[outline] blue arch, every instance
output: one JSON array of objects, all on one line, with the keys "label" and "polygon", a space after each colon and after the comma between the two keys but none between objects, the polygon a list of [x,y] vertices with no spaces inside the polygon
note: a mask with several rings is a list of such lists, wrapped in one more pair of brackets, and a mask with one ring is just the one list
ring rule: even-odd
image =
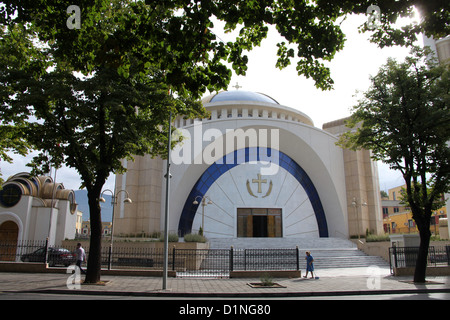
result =
[{"label": "blue arch", "polygon": [[293,160],[287,155],[280,151],[272,152],[272,148],[255,147],[237,150],[225,156],[210,166],[202,175],[195,184],[187,198],[181,214],[178,229],[180,236],[191,232],[193,221],[199,205],[193,203],[198,196],[202,197],[217,179],[224,173],[238,165],[252,161],[267,161],[268,159],[282,167],[290,173],[301,184],[308,196],[314,211],[319,231],[319,237],[328,237],[328,230],[326,218],[320,198],[314,185],[305,171]]}]

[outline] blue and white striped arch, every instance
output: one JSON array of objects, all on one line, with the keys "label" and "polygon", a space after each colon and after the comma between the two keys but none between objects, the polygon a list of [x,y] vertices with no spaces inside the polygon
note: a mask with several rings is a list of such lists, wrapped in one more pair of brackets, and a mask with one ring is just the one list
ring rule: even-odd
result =
[{"label": "blue and white striped arch", "polygon": [[[256,147],[234,150],[234,158],[229,154],[213,164],[206,170],[194,185],[184,205],[181,215],[178,228],[178,233],[182,236],[191,232],[193,223],[199,204],[194,204],[195,198],[204,196],[208,190],[219,177],[229,170],[241,164],[253,161],[267,161],[267,159],[271,159],[273,163],[277,163],[281,167],[288,171],[301,185],[308,196],[314,211],[318,227],[319,237],[328,237],[328,228],[325,213],[320,198],[314,185],[305,171],[292,159],[287,155],[280,151],[274,152],[269,148]],[[228,159],[234,159],[233,163],[229,163]]]}]

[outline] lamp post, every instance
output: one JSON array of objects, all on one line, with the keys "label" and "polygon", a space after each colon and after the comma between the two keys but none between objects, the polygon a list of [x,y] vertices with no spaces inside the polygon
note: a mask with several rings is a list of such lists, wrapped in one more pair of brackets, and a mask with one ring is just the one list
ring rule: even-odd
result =
[{"label": "lamp post", "polygon": [[367,204],[364,200],[362,203],[358,204],[358,201],[356,197],[353,197],[353,199],[351,205],[354,207],[355,211],[356,218],[357,222],[357,226],[356,230],[358,235],[358,239],[360,242],[360,227],[358,211],[358,206],[367,206]]},{"label": "lamp post", "polygon": [[170,184],[170,180],[172,176],[170,172],[171,143],[172,125],[172,112],[170,112],[169,119],[168,137],[167,148],[166,173],[164,176],[166,180],[165,201],[164,227],[164,245],[163,268],[163,275],[162,290],[167,290],[168,261],[168,234],[169,212],[169,200]]},{"label": "lamp post", "polygon": [[[197,196],[194,200],[193,204],[196,205],[197,205],[200,203],[196,200],[200,198],[201,199],[202,211],[202,237],[204,234],[205,229],[204,224],[204,214],[205,206],[207,206],[209,204],[213,204],[212,200],[208,197],[210,196]],[[208,201],[208,202],[205,201],[209,200]]]},{"label": "lamp post", "polygon": [[105,189],[107,190],[102,191],[99,201],[102,202],[106,202],[106,201],[103,197],[103,193],[107,192],[107,191],[111,192],[112,196],[111,200],[111,204],[113,207],[112,216],[112,220],[111,235],[109,252],[108,263],[108,270],[111,270],[112,253],[113,243],[114,223],[114,220],[115,206],[117,203],[117,197],[121,192],[125,192],[126,193],[126,197],[123,202],[126,203],[132,203],[132,201],[129,197],[128,191],[124,190],[119,190],[119,191],[115,193],[111,190],[109,189]]}]

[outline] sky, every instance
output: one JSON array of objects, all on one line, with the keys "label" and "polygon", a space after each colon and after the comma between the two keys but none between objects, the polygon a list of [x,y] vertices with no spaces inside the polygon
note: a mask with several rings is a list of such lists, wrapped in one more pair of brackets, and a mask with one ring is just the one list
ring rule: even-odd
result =
[{"label": "sky", "polygon": [[[409,52],[410,48],[397,47],[381,49],[368,41],[369,34],[360,34],[357,27],[367,21],[367,17],[363,15],[358,16],[354,15],[346,19],[341,26],[347,38],[344,49],[337,53],[332,61],[326,65],[331,69],[331,76],[334,81],[334,90],[328,91],[323,91],[315,87],[313,80],[297,75],[295,68],[295,63],[285,69],[280,70],[275,67],[277,49],[276,44],[281,40],[274,28],[270,30],[268,38],[264,40],[261,45],[248,54],[249,60],[246,76],[233,76],[228,90],[237,90],[233,87],[237,83],[242,86],[241,90],[260,92],[269,95],[283,105],[299,110],[309,116],[313,120],[315,127],[322,128],[323,123],[351,116],[351,107],[357,103],[358,97],[354,94],[367,90],[370,85],[370,76],[376,74],[381,66],[391,57],[402,61]],[[12,155],[14,160],[12,165],[0,160],[0,167],[4,179],[17,173],[31,171],[25,164],[32,159],[33,153],[25,157]],[[386,190],[403,184],[403,180],[399,172],[391,171],[386,164],[378,163],[381,190]],[[63,167],[57,171],[56,181],[64,183],[65,188],[77,190],[81,183],[78,173],[73,169]],[[114,176],[111,175],[103,189],[114,189]],[[217,30],[216,35],[227,42],[227,36]],[[418,44],[423,44],[420,40]]]}]

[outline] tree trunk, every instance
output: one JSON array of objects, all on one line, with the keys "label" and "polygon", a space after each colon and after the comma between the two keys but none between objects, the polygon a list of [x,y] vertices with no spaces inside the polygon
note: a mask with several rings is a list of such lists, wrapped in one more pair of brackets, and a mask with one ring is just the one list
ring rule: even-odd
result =
[{"label": "tree trunk", "polygon": [[414,276],[414,283],[426,283],[426,272],[427,264],[428,252],[430,241],[431,233],[429,229],[429,225],[427,226],[420,226],[418,225],[420,237],[420,244],[419,251],[416,263],[415,271]]},{"label": "tree trunk", "polygon": [[85,280],[86,283],[97,283],[100,281],[101,271],[101,252],[102,230],[101,211],[99,202],[100,192],[94,189],[90,191],[88,188],[88,196],[90,215],[90,225],[91,231],[89,253],[87,268],[87,272]]}]

